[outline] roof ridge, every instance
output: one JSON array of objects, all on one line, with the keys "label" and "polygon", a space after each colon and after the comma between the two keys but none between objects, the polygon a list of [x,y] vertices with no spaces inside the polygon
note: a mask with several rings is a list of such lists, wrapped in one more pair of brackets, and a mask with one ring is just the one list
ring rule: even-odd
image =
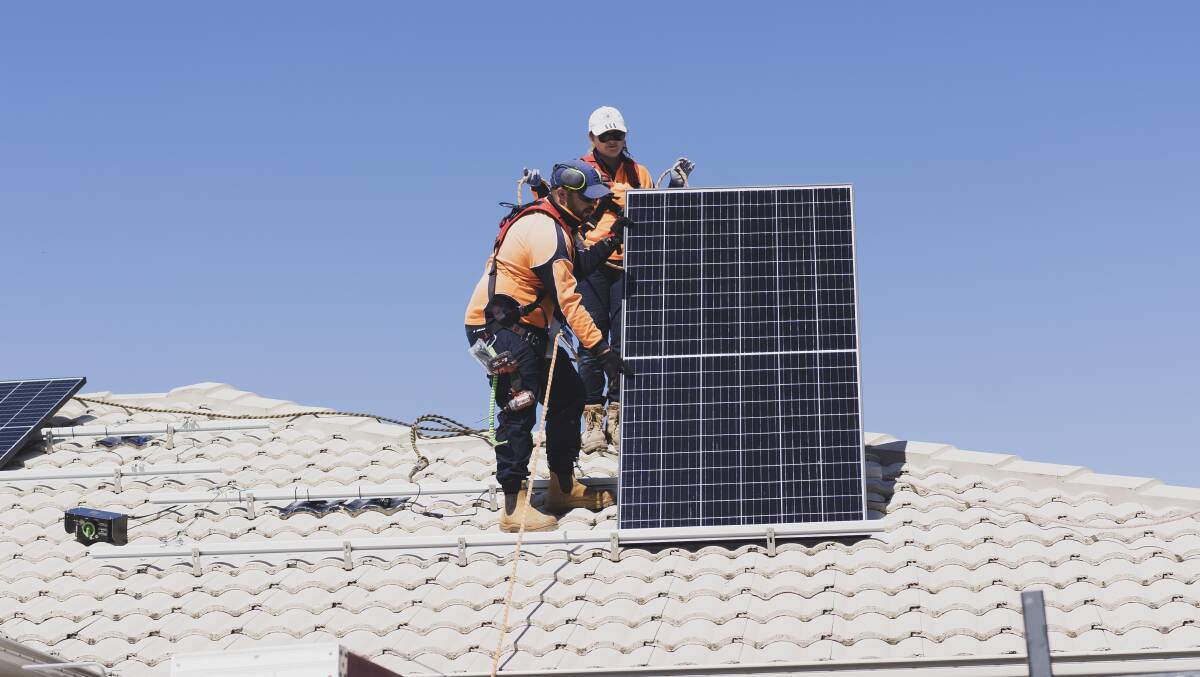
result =
[{"label": "roof ridge", "polygon": [[919,460],[921,469],[928,475],[943,465],[951,475],[955,471],[976,473],[986,477],[1016,475],[1025,486],[1053,487],[1059,489],[1092,489],[1106,496],[1125,496],[1130,499],[1162,505],[1166,504],[1175,505],[1183,501],[1200,505],[1200,488],[1167,485],[1160,480],[1153,478],[1097,473],[1084,466],[1058,464],[1027,460],[1016,455],[966,450],[947,444],[897,439],[889,435],[874,433],[865,433],[867,454],[875,454],[881,466],[896,464],[895,457],[902,457],[906,472],[909,464]]}]

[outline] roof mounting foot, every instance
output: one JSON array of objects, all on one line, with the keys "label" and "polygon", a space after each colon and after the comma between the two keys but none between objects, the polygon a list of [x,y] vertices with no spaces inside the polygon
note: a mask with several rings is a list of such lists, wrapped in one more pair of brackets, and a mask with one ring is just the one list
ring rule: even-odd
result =
[{"label": "roof mounting foot", "polygon": [[773,558],[776,554],[776,532],[774,527],[767,527],[766,531],[767,547],[767,555]]},{"label": "roof mounting foot", "polygon": [[498,487],[496,486],[491,486],[489,489],[490,511],[498,511],[499,509],[497,497]]},{"label": "roof mounting foot", "polygon": [[466,538],[463,536],[459,536],[457,540],[458,546],[458,566],[467,566]]},{"label": "roof mounting foot", "polygon": [[609,557],[611,561],[619,561],[619,537],[617,532],[613,531],[610,535],[609,542]]},{"label": "roof mounting foot", "polygon": [[173,424],[168,424],[167,426],[165,442],[165,449],[174,449],[174,440],[175,428]]},{"label": "roof mounting foot", "polygon": [[351,542],[347,540],[348,541],[343,541],[343,568],[348,571],[353,569],[352,552],[352,546]]},{"label": "roof mounting foot", "polygon": [[123,491],[122,482],[122,470],[119,466],[114,469],[113,473],[113,477],[114,491],[119,493]]},{"label": "roof mounting foot", "polygon": [[42,432],[43,442],[45,453],[51,453],[54,449],[54,444],[55,438],[48,426],[47,428],[43,428]]},{"label": "roof mounting foot", "polygon": [[194,546],[191,548],[192,570],[193,575],[198,577],[202,575],[202,570],[200,564],[200,552],[198,547]]},{"label": "roof mounting foot", "polygon": [[256,515],[256,505],[254,493],[246,493],[246,502],[247,516],[253,519]]}]

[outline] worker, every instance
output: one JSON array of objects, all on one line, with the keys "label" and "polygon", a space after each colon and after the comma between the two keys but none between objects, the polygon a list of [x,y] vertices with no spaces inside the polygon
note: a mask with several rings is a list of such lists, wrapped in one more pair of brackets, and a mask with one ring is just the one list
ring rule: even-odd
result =
[{"label": "worker", "polygon": [[[626,141],[627,128],[622,115],[615,107],[603,106],[593,111],[588,120],[588,135],[592,149],[581,159],[597,169],[611,188],[612,194],[602,199],[590,219],[594,226],[585,234],[586,246],[593,247],[609,240],[614,224],[628,225],[624,219],[625,193],[630,188],[655,188],[649,169],[631,158]],[[611,380],[606,397],[605,378],[599,354],[581,344],[579,352],[579,372],[585,388],[584,431],[582,439],[582,452],[591,453],[605,449],[610,444],[619,447],[619,390]],[[621,312],[624,287],[623,248],[619,248],[590,274],[576,274],[583,303],[593,321],[612,346],[619,350],[621,345]],[[671,169],[669,187],[683,187],[694,166],[687,158],[680,158]]]},{"label": "worker", "polygon": [[[469,344],[483,341],[496,353],[511,353],[516,363],[516,373],[497,376],[495,402],[500,408],[496,437],[497,480],[505,494],[500,524],[501,531],[518,532],[523,521],[527,532],[553,529],[558,521],[553,514],[576,508],[599,510],[616,502],[612,492],[590,489],[574,478],[574,466],[580,450],[580,420],[584,404],[583,384],[563,349],[554,344],[548,328],[559,317],[599,361],[609,377],[615,379],[626,368],[617,350],[609,345],[582,305],[573,271],[576,236],[601,199],[612,193],[593,166],[575,159],[555,166],[551,176],[550,192],[502,222],[500,232],[467,309],[465,321]],[[551,482],[542,509],[525,508],[536,406],[510,407],[518,380],[540,403],[550,388],[546,420],[546,447]],[[615,250],[623,233],[619,227],[601,251]],[[558,351],[552,380],[550,375],[551,351]]]}]

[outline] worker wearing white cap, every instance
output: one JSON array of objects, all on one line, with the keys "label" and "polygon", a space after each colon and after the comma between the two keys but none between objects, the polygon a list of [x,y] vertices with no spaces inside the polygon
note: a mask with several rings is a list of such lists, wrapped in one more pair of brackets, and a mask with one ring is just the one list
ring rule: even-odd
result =
[{"label": "worker wearing white cap", "polygon": [[[630,156],[626,142],[627,127],[620,111],[610,106],[602,106],[593,111],[588,120],[588,134],[592,148],[582,159],[596,168],[610,185],[613,194],[602,200],[590,220],[596,225],[585,235],[588,246],[605,241],[618,219],[624,219],[625,191],[631,188],[654,188],[654,183],[649,170]],[[594,351],[580,348],[579,373],[584,383],[586,398],[582,452],[589,453],[605,449],[609,443],[619,446],[619,392],[615,383],[609,383],[607,398],[605,392],[606,376]],[[584,305],[596,325],[614,348],[619,349],[621,342],[621,306],[623,295],[623,247],[611,254],[607,262],[585,276],[580,276],[578,286]],[[671,171],[671,187],[683,186],[695,165],[685,158],[679,158]]]}]

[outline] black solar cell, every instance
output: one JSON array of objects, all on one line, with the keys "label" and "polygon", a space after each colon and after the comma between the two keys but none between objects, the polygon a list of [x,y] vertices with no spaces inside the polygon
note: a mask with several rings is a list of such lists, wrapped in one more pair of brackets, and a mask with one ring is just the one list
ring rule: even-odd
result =
[{"label": "black solar cell", "polygon": [[30,440],[39,428],[86,383],[86,378],[50,379],[0,382],[0,468]]},{"label": "black solar cell", "polygon": [[624,324],[624,350],[638,374],[623,384],[620,513],[621,528],[763,524],[852,520],[864,518],[862,434],[859,389],[852,209],[849,186],[630,191],[626,211],[637,226],[626,233]]}]

